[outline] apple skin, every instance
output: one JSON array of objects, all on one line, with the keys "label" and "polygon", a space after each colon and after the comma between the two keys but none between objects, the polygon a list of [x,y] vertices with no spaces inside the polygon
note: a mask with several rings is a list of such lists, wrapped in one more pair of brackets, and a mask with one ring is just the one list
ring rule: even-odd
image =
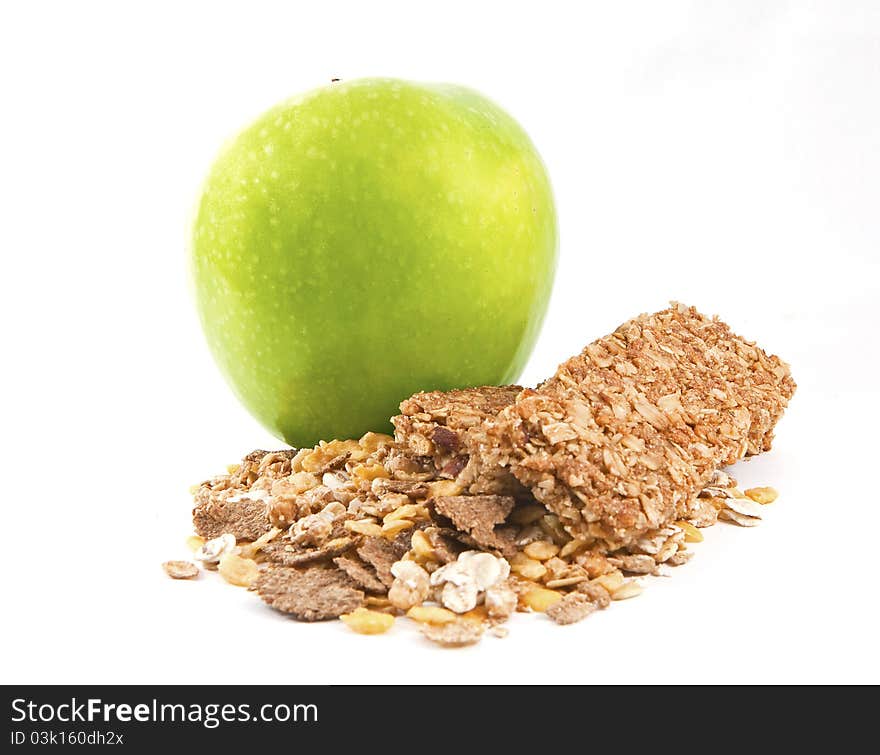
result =
[{"label": "apple skin", "polygon": [[550,296],[557,257],[557,223],[551,187],[539,154],[522,128],[499,107],[472,89],[443,84],[423,84],[391,79],[364,79],[334,84],[288,100],[269,110],[228,144],[213,164],[197,205],[191,240],[191,266],[198,312],[213,356],[239,399],[270,432],[294,446],[314,445],[319,439],[358,437],[367,430],[386,431],[400,401],[417,391],[515,382],[536,341]]}]

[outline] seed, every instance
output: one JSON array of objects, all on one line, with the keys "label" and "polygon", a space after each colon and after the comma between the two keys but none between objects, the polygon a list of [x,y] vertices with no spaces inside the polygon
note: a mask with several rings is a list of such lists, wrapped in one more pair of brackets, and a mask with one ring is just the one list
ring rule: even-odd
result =
[{"label": "seed", "polygon": [[623,586],[624,582],[623,574],[619,571],[614,571],[596,578],[590,583],[600,585],[605,588],[608,592],[612,594]]},{"label": "seed", "polygon": [[422,530],[418,530],[412,534],[411,543],[411,547],[415,555],[421,559],[432,559],[435,555],[435,551],[428,538]]},{"label": "seed", "polygon": [[432,482],[427,485],[431,497],[452,496],[460,494],[463,490],[462,485],[454,480],[441,480]]},{"label": "seed", "polygon": [[612,600],[622,600],[634,597],[640,595],[643,591],[643,589],[639,583],[635,581],[631,581],[626,583],[616,590],[612,592]]},{"label": "seed", "polygon": [[704,537],[697,527],[686,521],[678,521],[674,523],[682,529],[685,535],[685,542],[703,542]]},{"label": "seed", "polygon": [[778,491],[771,487],[756,487],[745,490],[745,496],[760,504],[769,504],[775,501],[778,497]]},{"label": "seed", "polygon": [[535,541],[525,546],[523,552],[530,558],[540,561],[545,561],[556,555],[560,550],[558,546],[553,543],[545,541]]},{"label": "seed", "polygon": [[376,522],[366,519],[361,520],[347,520],[344,524],[345,528],[353,532],[367,536],[374,537],[380,537],[384,534],[382,528]]},{"label": "seed", "polygon": [[234,475],[238,472],[240,468],[240,464],[230,464],[226,466],[227,474]]},{"label": "seed", "polygon": [[547,568],[540,562],[530,558],[523,553],[518,553],[510,560],[510,567],[512,572],[526,579],[533,580],[538,580],[544,576],[547,572]]},{"label": "seed", "polygon": [[349,628],[358,633],[369,635],[381,634],[388,631],[394,623],[394,616],[390,614],[382,612],[370,610],[366,608],[359,608],[348,614],[343,614],[339,617]]},{"label": "seed", "polygon": [[244,587],[249,587],[257,578],[259,574],[257,563],[253,559],[244,558],[232,553],[225,553],[220,559],[218,566],[218,570],[225,580],[231,584]]},{"label": "seed", "polygon": [[678,550],[679,545],[674,538],[669,538],[660,549],[654,557],[657,563],[664,563],[675,554]]},{"label": "seed", "polygon": [[428,512],[421,506],[416,504],[406,503],[393,510],[383,518],[383,523],[386,524],[402,519],[410,519],[419,518],[424,511],[425,515]]},{"label": "seed", "polygon": [[381,529],[381,533],[385,538],[390,539],[397,535],[401,531],[408,529],[415,525],[412,521],[405,519],[400,519],[384,524]]},{"label": "seed", "polygon": [[522,598],[523,603],[534,611],[543,612],[562,599],[562,594],[553,590],[542,588],[536,588],[527,592]]},{"label": "seed", "polygon": [[457,615],[447,609],[435,606],[416,606],[411,608],[406,612],[406,616],[414,621],[436,625],[441,625],[454,622],[458,620]]}]

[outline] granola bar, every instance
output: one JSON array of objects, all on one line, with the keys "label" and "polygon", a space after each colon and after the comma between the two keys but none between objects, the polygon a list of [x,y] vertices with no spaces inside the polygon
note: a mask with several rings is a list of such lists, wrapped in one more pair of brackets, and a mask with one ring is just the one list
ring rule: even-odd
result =
[{"label": "granola bar", "polygon": [[610,335],[588,345],[581,354],[561,364],[555,375],[535,390],[526,390],[490,424],[489,434],[496,439],[495,462],[511,471],[546,507],[558,515],[565,529],[573,536],[621,547],[678,518],[685,518],[697,504],[697,496],[718,467],[770,448],[774,426],[796,388],[786,364],[732,333],[726,325],[677,303],[669,309],[630,320]]},{"label": "granola bar", "polygon": [[486,423],[494,419],[500,411],[511,404],[522,389],[518,386],[486,386],[445,392],[435,391],[416,394],[400,404],[400,414],[392,418],[396,440],[412,458],[421,462],[423,468],[432,478],[457,480],[461,487],[461,492],[477,495],[481,494],[521,496],[526,492],[507,469],[496,464],[484,456]]}]

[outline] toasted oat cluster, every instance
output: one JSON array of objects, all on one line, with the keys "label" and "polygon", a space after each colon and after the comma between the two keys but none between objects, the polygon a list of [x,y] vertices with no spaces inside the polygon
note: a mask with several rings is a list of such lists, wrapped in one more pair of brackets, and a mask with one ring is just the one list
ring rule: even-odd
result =
[{"label": "toasted oat cluster", "polygon": [[[723,325],[677,305],[656,315],[636,318],[569,361],[535,391],[512,386],[416,394],[402,403],[393,437],[369,432],[359,440],[333,440],[305,450],[255,451],[225,473],[195,487],[193,558],[231,583],[254,590],[266,604],[303,622],[340,618],[351,630],[364,634],[386,633],[400,616],[417,623],[428,641],[451,647],[474,644],[486,635],[505,636],[503,624],[516,611],[541,612],[560,625],[577,622],[615,602],[641,593],[639,578],[665,575],[691,558],[690,545],[704,539],[700,530],[721,520],[752,527],[777,495],[771,487],[740,491],[722,466],[769,448],[772,430],[795,387],[784,364],[734,335]],[[166,571],[177,580],[197,574],[195,563],[167,562]]]}]

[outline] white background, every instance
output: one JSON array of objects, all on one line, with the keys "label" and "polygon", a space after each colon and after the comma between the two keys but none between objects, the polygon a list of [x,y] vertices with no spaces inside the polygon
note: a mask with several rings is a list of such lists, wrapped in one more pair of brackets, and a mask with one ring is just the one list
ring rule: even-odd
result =
[{"label": "white background", "polygon": [[[4,3],[0,12],[0,204],[4,597],[0,667],[3,682],[878,682],[876,555],[878,544],[878,294],[880,290],[880,6],[872,2],[444,3]],[[510,636],[461,651],[436,650],[403,625],[382,637],[355,636],[339,623],[299,625],[263,607],[256,597],[205,575],[193,583],[171,582],[159,562],[188,555],[189,487],[253,448],[278,446],[236,403],[207,354],[188,293],[185,262],[187,220],[202,178],[222,140],[274,102],[304,89],[368,74],[463,83],[486,92],[522,122],[542,152],[555,186],[561,226],[561,262],[550,313],[523,381],[533,383],[582,346],[638,312],[659,309],[672,297],[696,304],[790,361],[799,387],[771,453],[735,471],[744,484],[774,484],[782,493],[759,528],[714,527],[690,564],[631,600],[573,627],[560,628],[537,616],[516,616]]]}]

